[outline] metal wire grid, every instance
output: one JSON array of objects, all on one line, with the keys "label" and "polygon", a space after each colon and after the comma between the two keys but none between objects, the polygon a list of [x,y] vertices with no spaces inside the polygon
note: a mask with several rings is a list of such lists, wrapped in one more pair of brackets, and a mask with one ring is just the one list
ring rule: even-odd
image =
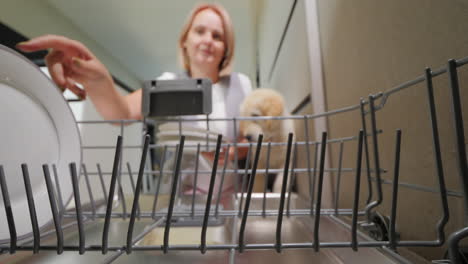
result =
[{"label": "metal wire grid", "polygon": [[[289,135],[288,141],[280,143],[262,143],[263,136],[259,136],[253,156],[253,164],[242,171],[236,167],[232,171],[222,167],[223,182],[225,172],[233,172],[243,177],[241,186],[236,187],[239,208],[227,211],[219,206],[221,192],[214,194],[214,184],[221,147],[249,146],[249,157],[253,148],[252,144],[245,143],[222,144],[222,135],[218,136],[215,148],[214,164],[211,172],[195,170],[195,176],[199,173],[211,173],[211,180],[204,210],[195,209],[195,190],[192,197],[190,210],[181,210],[175,206],[180,175],[187,172],[179,170],[185,143],[185,137],[181,131],[180,141],[176,148],[176,164],[173,171],[160,171],[144,170],[148,149],[162,146],[149,144],[149,136],[145,136],[142,146],[122,146],[123,125],[140,121],[129,120],[104,121],[108,123],[120,123],[121,133],[117,140],[111,180],[107,189],[98,163],[96,173],[87,173],[86,165],[82,165],[81,178],[85,180],[90,201],[90,209],[83,209],[81,203],[77,165],[73,163],[69,165],[75,205],[74,212],[65,210],[56,168],[52,165],[54,177],[52,182],[49,164],[42,165],[47,188],[55,229],[47,231],[39,231],[27,163],[21,166],[34,237],[19,244],[3,168],[0,164],[0,183],[10,234],[10,244],[0,245],[0,250],[12,254],[19,250],[37,253],[42,250],[53,250],[60,254],[64,251],[78,251],[81,255],[88,251],[114,252],[106,261],[111,262],[125,252],[155,250],[166,252],[176,250],[199,250],[202,254],[209,250],[238,250],[273,249],[280,253],[283,249],[300,248],[313,248],[316,252],[323,248],[351,248],[356,251],[361,247],[373,247],[382,248],[394,255],[393,250],[399,247],[439,247],[447,240],[443,229],[448,221],[447,196],[463,197],[467,207],[468,179],[467,159],[457,69],[468,63],[468,57],[458,60],[450,60],[448,66],[434,71],[427,68],[422,76],[387,91],[372,95],[353,106],[313,115],[282,117],[242,117],[231,119],[210,119],[214,121],[234,122],[234,130],[237,130],[237,122],[244,120],[266,120],[303,119],[305,127],[305,141],[293,143],[293,134]],[[386,172],[379,164],[379,151],[377,122],[375,113],[384,107],[389,96],[421,82],[426,83],[430,113],[435,161],[439,188],[431,188],[399,182],[399,170],[401,131],[396,131],[393,181],[384,181],[380,174]],[[436,227],[437,239],[432,241],[401,241],[396,237],[395,225],[398,191],[399,186],[424,191],[439,193],[442,206],[442,215]],[[432,82],[432,78],[448,72],[450,80],[453,118],[457,142],[458,167],[462,183],[462,193],[446,189],[444,179]],[[327,132],[323,132],[320,143],[309,140],[308,120],[353,111],[358,111],[362,117],[362,128],[358,135],[345,138],[329,139]],[[392,184],[392,194],[389,239],[385,241],[358,241],[358,216],[365,216],[369,219],[371,212],[383,202],[382,184]],[[346,171],[355,173],[353,209],[340,209],[337,202],[333,209],[322,209],[322,192],[324,172],[336,172],[338,177],[336,189],[340,189],[341,174]],[[263,195],[262,210],[249,210],[256,173],[283,172],[283,181],[278,210],[266,210],[266,187]],[[140,211],[139,202],[144,174],[159,175],[159,181],[163,173],[173,173],[169,205],[166,211],[155,211],[160,183],[158,180],[152,211]],[[172,218],[181,216],[203,218],[199,245],[171,245],[169,239]],[[206,238],[209,218],[215,217],[239,219],[238,244],[207,245]],[[252,216],[276,217],[276,242],[269,244],[246,244],[244,235],[247,219]],[[285,217],[309,216],[314,219],[313,241],[305,243],[282,243],[282,222]],[[290,202],[292,187],[287,185],[289,175],[294,178],[298,172],[306,172],[309,178],[310,192],[309,208],[290,208]],[[328,216],[351,229],[350,242],[320,242],[320,216]],[[151,228],[135,236],[133,232],[136,219],[150,218],[155,221],[150,227],[165,225],[163,245],[141,246],[135,245]],[[269,151],[273,145],[287,145],[284,170],[257,169],[260,150],[265,144]],[[109,246],[108,235],[111,218],[129,218],[126,245]],[[141,148],[142,152],[136,185],[134,181],[132,168],[127,164],[127,173],[122,171],[121,153],[123,148]],[[87,222],[104,218],[102,241],[101,245],[86,245],[84,226]],[[343,144],[350,141],[358,141],[356,168],[342,168]],[[97,212],[98,205],[91,192],[89,176],[93,174],[98,174],[106,204],[105,213]],[[468,226],[448,236],[450,258],[452,263],[459,263],[458,242],[468,236]],[[338,168],[325,169],[325,155],[328,144],[340,143]],[[128,175],[135,195],[130,213],[125,206],[120,175]],[[306,145],[307,168],[290,167],[290,159],[295,159],[298,145]],[[79,245],[64,245],[63,230],[72,225],[78,225]],[[360,178],[363,171],[367,177],[368,198],[364,209],[359,209]],[[57,245],[40,245],[41,238],[56,233]],[[113,213],[116,184],[122,211]],[[335,216],[351,215],[351,224],[346,224]],[[365,119],[365,115],[370,115],[370,133]],[[309,149],[310,145],[316,147],[313,159]],[[370,168],[369,159],[372,152],[374,169]],[[71,223],[63,224],[62,219],[74,219]],[[99,123],[99,121],[85,121],[79,123],[86,124]],[[372,142],[373,150],[369,150],[368,136]],[[110,147],[88,146],[83,148],[114,148]],[[366,160],[366,168],[362,170],[362,159]],[[376,182],[375,198],[372,181]],[[178,118],[164,120],[182,122]],[[193,121],[210,120],[206,119],[187,119]],[[197,147],[197,159],[200,152],[199,143]],[[216,203],[210,202],[217,194]],[[164,154],[169,146],[164,146]],[[335,198],[338,202],[339,190]],[[380,104],[375,104],[380,98]]]}]

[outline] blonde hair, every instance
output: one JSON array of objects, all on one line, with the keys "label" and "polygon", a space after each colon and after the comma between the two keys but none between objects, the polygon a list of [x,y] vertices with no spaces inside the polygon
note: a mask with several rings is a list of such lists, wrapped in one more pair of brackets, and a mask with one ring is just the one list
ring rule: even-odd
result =
[{"label": "blonde hair", "polygon": [[184,44],[186,40],[194,19],[197,14],[204,10],[209,9],[213,11],[219,16],[221,20],[223,25],[224,35],[224,44],[225,50],[223,58],[219,66],[219,76],[228,75],[231,73],[232,60],[234,52],[234,32],[232,23],[228,13],[225,8],[218,4],[207,4],[200,4],[194,7],[190,13],[185,24],[182,29],[180,36],[179,41],[178,53],[180,62],[182,66],[186,71],[190,72],[190,68],[189,61]]}]

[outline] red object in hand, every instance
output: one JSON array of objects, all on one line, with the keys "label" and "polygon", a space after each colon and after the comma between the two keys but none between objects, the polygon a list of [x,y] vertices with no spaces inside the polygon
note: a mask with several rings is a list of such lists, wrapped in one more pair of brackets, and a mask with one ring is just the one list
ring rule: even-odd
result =
[{"label": "red object in hand", "polygon": [[[238,156],[238,160],[242,160],[246,158],[248,151],[248,146],[237,146]],[[234,160],[235,158],[235,149],[236,148],[232,147],[229,152],[229,160]],[[239,143],[248,143],[248,141],[244,138],[242,138],[242,139],[237,142]]]},{"label": "red object in hand", "polygon": [[[248,151],[248,147],[246,146],[239,146],[237,147],[238,153],[238,160],[242,160],[246,158]],[[219,154],[218,165],[224,165],[224,164],[226,157],[226,147],[225,147],[221,149]],[[214,160],[215,152],[216,151],[201,151],[201,153],[206,159],[210,160]],[[232,144],[229,150],[228,157],[229,162],[230,161],[234,161],[235,159],[235,149]],[[248,143],[248,141],[244,138],[245,139],[241,139],[238,143]]]}]

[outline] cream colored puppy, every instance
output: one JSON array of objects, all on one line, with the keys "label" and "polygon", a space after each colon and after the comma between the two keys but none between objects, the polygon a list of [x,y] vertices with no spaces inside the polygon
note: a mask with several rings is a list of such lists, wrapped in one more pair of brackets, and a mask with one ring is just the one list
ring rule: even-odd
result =
[{"label": "cream colored puppy", "polygon": [[[290,114],[286,109],[283,97],[276,91],[271,89],[261,88],[255,90],[246,97],[240,107],[240,115],[244,117],[271,116],[275,117],[282,116],[289,116]],[[278,142],[287,143],[289,133],[294,133],[294,122],[290,119],[285,120],[246,120],[240,122],[240,133],[250,142],[256,142],[260,134],[263,134],[263,142]],[[284,169],[287,146],[271,146],[269,162],[269,169]],[[264,186],[266,180],[266,175],[262,173],[257,173],[254,186],[254,192],[263,192]],[[259,159],[258,169],[265,169],[267,164],[267,145],[263,145]],[[283,179],[283,172],[278,172],[276,176],[273,188],[273,192],[280,192]],[[252,149],[251,160],[253,161],[255,149]]]}]

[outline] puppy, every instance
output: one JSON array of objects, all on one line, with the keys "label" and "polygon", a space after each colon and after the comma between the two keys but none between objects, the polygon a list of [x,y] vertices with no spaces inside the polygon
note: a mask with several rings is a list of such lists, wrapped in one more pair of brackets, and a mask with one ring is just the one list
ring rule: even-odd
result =
[{"label": "puppy", "polygon": [[[271,89],[262,88],[255,90],[245,98],[240,107],[240,115],[244,117],[271,116],[275,117],[282,116],[288,116],[290,115],[286,108],[282,95],[276,91]],[[294,122],[290,119],[284,120],[246,120],[240,122],[240,132],[249,142],[256,143],[259,135],[263,133],[263,142],[266,143],[270,142],[287,143],[289,133],[294,133]],[[269,162],[268,165],[269,169],[284,169],[287,147],[285,144],[284,146],[271,146]],[[263,192],[265,182],[268,176],[262,173],[257,173],[254,185],[254,192]],[[257,169],[266,169],[267,163],[267,157],[268,147],[265,143],[262,147]],[[273,192],[280,192],[283,180],[283,171],[276,174],[273,186]],[[255,144],[253,144],[251,158],[252,164],[255,152]],[[290,177],[288,175],[288,187]]]}]

